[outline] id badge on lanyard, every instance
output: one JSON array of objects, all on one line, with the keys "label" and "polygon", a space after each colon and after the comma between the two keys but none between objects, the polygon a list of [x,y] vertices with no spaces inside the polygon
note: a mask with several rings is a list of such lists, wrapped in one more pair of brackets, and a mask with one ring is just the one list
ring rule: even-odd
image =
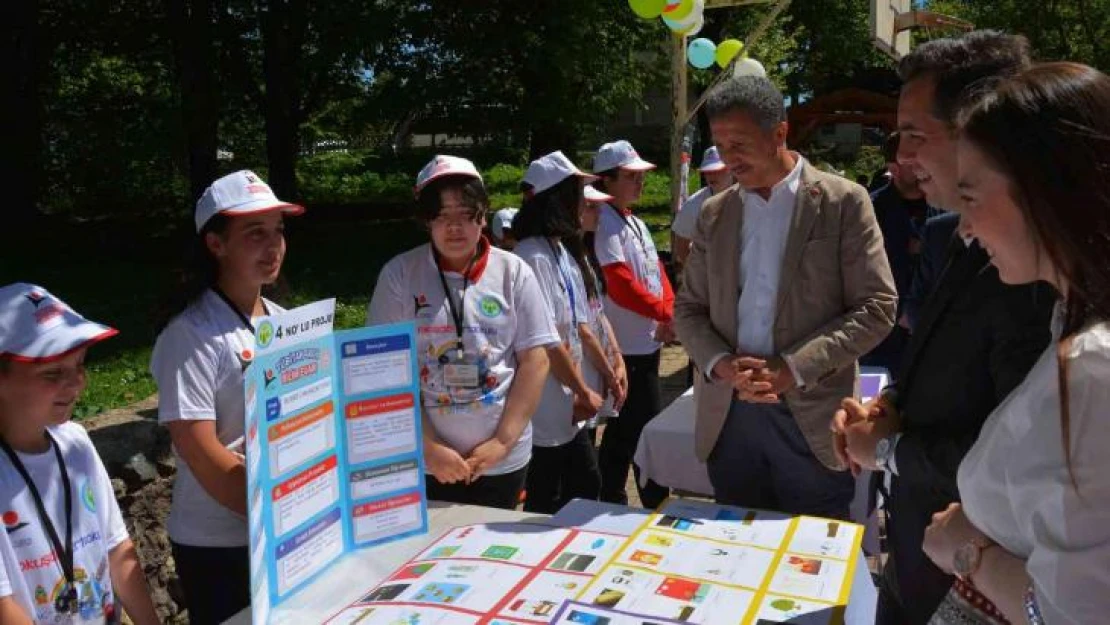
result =
[{"label": "id badge on lanyard", "polygon": [[443,366],[444,384],[449,387],[454,388],[474,389],[479,387],[480,379],[480,369],[476,358],[472,355],[464,354],[460,357],[456,356],[449,357],[448,363]]},{"label": "id badge on lanyard", "polygon": [[465,314],[465,298],[469,283],[469,276],[477,255],[474,256],[463,273],[463,287],[458,307],[456,307],[453,295],[448,285],[442,269],[439,269],[439,275],[456,333],[456,344],[454,349],[448,350],[446,361],[442,365],[444,383],[448,388],[465,389],[477,389],[480,385],[480,370],[476,354],[467,354],[464,346],[463,337]]}]

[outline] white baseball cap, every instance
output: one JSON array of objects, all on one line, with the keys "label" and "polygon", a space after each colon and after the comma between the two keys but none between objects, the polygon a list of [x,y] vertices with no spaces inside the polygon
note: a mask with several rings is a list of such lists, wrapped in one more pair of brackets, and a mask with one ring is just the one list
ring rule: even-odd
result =
[{"label": "white baseball cap", "polygon": [[630,143],[626,140],[619,140],[602,145],[594,159],[593,166],[593,172],[598,173],[618,168],[634,171],[646,171],[655,169],[655,165],[640,158],[638,154]]},{"label": "white baseball cap", "polygon": [[241,170],[217,179],[206,189],[196,204],[195,217],[196,232],[200,232],[208,221],[218,213],[232,216],[259,213],[280,210],[289,215],[301,215],[305,210],[303,206],[281,201],[274,194],[269,185],[253,172],[249,170]]},{"label": "white baseball cap", "polygon": [[444,176],[453,175],[462,175],[482,180],[481,176],[473,163],[469,159],[447,155],[437,155],[421,169],[417,176],[416,184],[414,190],[417,195],[428,184],[434,180]]},{"label": "white baseball cap", "polygon": [[531,186],[531,193],[540,193],[549,189],[571,176],[578,176],[588,182],[596,181],[598,177],[582,171],[560,151],[554,151],[531,162],[523,178],[523,182]]},{"label": "white baseball cap", "polygon": [[591,185],[586,185],[584,188],[584,197],[586,201],[593,202],[608,202],[614,199],[613,196],[598,190]]},{"label": "white baseball cap", "polygon": [[704,173],[711,173],[726,170],[727,166],[722,160],[716,146],[712,146],[705,150],[699,170]]},{"label": "white baseball cap", "polygon": [[0,357],[22,362],[48,362],[62,357],[80,348],[108,338],[117,334],[115,329],[87,320],[63,302],[41,287],[25,283],[13,283],[0,288]]},{"label": "white baseball cap", "polygon": [[490,228],[492,233],[497,240],[504,240],[505,236],[505,229],[511,228],[513,220],[518,212],[517,208],[505,208],[495,212],[490,221]]}]

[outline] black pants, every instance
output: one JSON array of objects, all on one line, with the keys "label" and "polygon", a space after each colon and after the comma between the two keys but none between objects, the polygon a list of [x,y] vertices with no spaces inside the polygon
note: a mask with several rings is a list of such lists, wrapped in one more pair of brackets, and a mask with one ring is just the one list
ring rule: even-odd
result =
[{"label": "black pants", "polygon": [[446,484],[440,482],[431,474],[426,474],[426,490],[428,499],[433,500],[514,510],[518,504],[528,470],[527,466],[510,473],[490,476],[486,475],[469,484],[461,482]]},{"label": "black pants", "polygon": [[941,510],[929,504],[929,495],[922,496],[901,484],[896,477],[893,492],[884,498],[887,514],[886,528],[888,555],[879,587],[879,597],[876,621],[877,625],[926,625],[954,582],[954,578],[937,568],[923,551],[924,530],[931,521],[932,512]]},{"label": "black pants", "polygon": [[623,355],[629,382],[628,397],[617,418],[607,420],[599,451],[599,464],[602,480],[601,501],[627,505],[626,483],[629,467],[633,466],[636,484],[643,506],[653,510],[669,496],[669,489],[649,480],[646,487],[640,485],[639,468],[634,466],[632,460],[642,431],[646,424],[661,411],[659,377],[660,350],[648,355]]},{"label": "black pants", "polygon": [[170,542],[177,572],[182,588],[190,625],[218,625],[250,605],[249,547],[207,547],[189,546]]},{"label": "black pants", "polygon": [[601,482],[595,450],[587,429],[581,429],[573,439],[564,445],[553,447],[533,446],[526,484],[524,511],[547,514],[554,514],[573,498],[596,500],[599,494]]},{"label": "black pants", "polygon": [[709,476],[717,503],[847,520],[856,483],[850,473],[831,470],[823,465],[812,453],[793,416],[785,404],[757,404],[733,400],[725,423],[707,463]]}]

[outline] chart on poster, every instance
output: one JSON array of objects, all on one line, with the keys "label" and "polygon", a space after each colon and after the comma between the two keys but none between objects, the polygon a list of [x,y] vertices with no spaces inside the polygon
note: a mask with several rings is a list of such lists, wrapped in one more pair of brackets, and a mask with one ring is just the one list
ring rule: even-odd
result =
[{"label": "chart on poster", "polygon": [[611,625],[634,617],[636,623],[665,619],[700,625],[746,625],[750,623],[798,622],[826,625],[842,619],[863,535],[862,525],[810,517],[793,517],[776,513],[723,506],[701,501],[671,500],[650,516],[575,599],[586,605],[612,610],[614,615],[600,615]]},{"label": "chart on poster", "polygon": [[325,300],[259,320],[255,329],[255,352],[245,371],[246,440],[245,446],[248,481],[253,623],[266,624],[271,609],[347,554],[380,543],[428,531],[423,482],[423,462],[420,450],[421,430],[412,323],[333,331],[334,300]]},{"label": "chart on poster", "polygon": [[551,622],[564,602],[578,595],[626,540],[623,536],[525,523],[492,523],[458,527],[449,531],[353,604],[334,616],[328,624],[392,624],[405,615],[418,615],[421,623],[434,622],[449,625],[480,622],[495,625],[531,625]]}]

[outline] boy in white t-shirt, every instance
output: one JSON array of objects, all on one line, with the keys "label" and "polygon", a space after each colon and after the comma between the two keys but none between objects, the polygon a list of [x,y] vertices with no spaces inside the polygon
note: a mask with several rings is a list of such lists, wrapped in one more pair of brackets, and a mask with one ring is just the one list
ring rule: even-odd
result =
[{"label": "boy in white t-shirt", "polygon": [[699,171],[705,182],[705,186],[687,198],[678,214],[674,217],[671,228],[674,235],[673,259],[680,269],[689,253],[689,247],[695,232],[698,218],[702,206],[707,199],[725,190],[735,182],[732,175],[720,157],[716,146],[710,146],[704,153]]},{"label": "boy in white t-shirt", "polygon": [[[607,424],[599,451],[599,463],[602,476],[601,501],[628,504],[625,489],[629,467],[633,466],[632,459],[643,428],[662,409],[658,374],[661,344],[674,340],[673,321],[674,294],[646,224],[632,213],[632,206],[642,194],[645,173],[656,166],[640,158],[628,141],[620,140],[602,145],[595,157],[593,170],[601,179],[594,185],[615,198],[602,208],[593,244],[607,285],[605,309],[622,350],[628,378],[628,397],[617,418]],[[636,483],[644,507],[654,508],[665,500],[670,491],[650,480],[643,487],[637,478]]]},{"label": "boy in white t-shirt", "polygon": [[159,622],[132,542],[128,537],[110,480],[85,429],[68,420],[85,385],[84,360],[88,346],[117,334],[113,329],[88,321],[44,289],[30,284],[18,283],[0,287],[0,514],[6,531],[0,534],[0,622],[4,625],[117,623],[120,617],[117,599],[136,625]]},{"label": "boy in white t-shirt", "polygon": [[368,325],[415,320],[420,374],[427,495],[429,499],[512,509],[518,504],[528,470],[532,444],[531,416],[535,413],[549,365],[545,347],[559,341],[532,270],[514,254],[495,248],[481,235],[490,202],[475,165],[464,158],[435,156],[417,175],[416,215],[428,230],[430,242],[391,259],[381,270],[368,310]]}]

